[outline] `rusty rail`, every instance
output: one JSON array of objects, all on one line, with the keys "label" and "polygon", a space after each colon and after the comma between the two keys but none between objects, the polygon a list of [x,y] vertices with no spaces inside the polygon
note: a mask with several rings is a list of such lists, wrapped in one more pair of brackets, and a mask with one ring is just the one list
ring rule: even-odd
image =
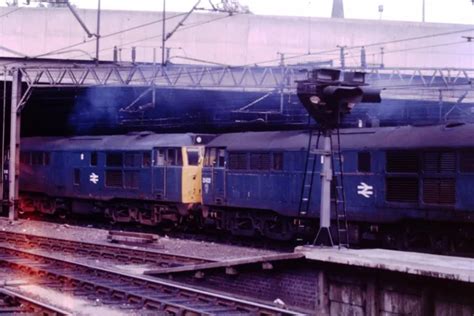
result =
[{"label": "rusty rail", "polygon": [[76,241],[21,233],[0,231],[0,241],[4,241],[22,248],[30,249],[34,247],[51,251],[77,255],[89,256],[92,258],[102,258],[110,260],[115,260],[122,263],[144,264],[148,263],[156,265],[159,268],[167,268],[187,265],[190,264],[199,264],[212,262],[214,261],[201,258],[191,257],[172,254],[156,251],[140,249],[134,249],[117,245],[102,244],[80,241]]},{"label": "rusty rail", "polygon": [[52,256],[14,248],[6,245],[0,245],[0,261],[3,265],[33,276],[46,286],[58,289],[62,292],[69,292],[75,295],[99,300],[106,304],[121,307],[126,306],[127,310],[139,312],[147,310],[165,313],[184,315],[266,315],[300,315],[298,311],[287,310],[264,304],[197,289],[167,281],[121,273],[108,269],[92,267]]}]

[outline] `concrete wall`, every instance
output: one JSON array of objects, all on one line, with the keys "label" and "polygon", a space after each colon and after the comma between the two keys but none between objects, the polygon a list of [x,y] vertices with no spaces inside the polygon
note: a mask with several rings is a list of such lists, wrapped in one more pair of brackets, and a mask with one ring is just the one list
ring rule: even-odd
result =
[{"label": "concrete wall", "polygon": [[[339,66],[339,51],[337,45],[352,47],[366,45],[368,64],[381,64],[380,47],[384,48],[384,66],[413,67],[457,67],[474,68],[474,43],[469,43],[461,36],[473,36],[474,25],[467,25],[339,19],[245,15],[227,16],[223,14],[209,13],[194,13],[166,44],[171,48],[172,62],[192,62],[176,56],[182,56],[233,65],[254,64],[271,59],[270,64],[278,64],[278,52],[283,52],[288,57],[312,52],[318,54],[287,60],[288,63],[333,59],[335,65]],[[62,58],[88,58],[95,55],[95,42],[89,38],[67,8],[48,9],[44,8],[23,8],[7,15],[13,8],[1,7],[0,12],[0,56],[16,56],[10,50],[32,56],[64,48],[69,53],[47,56]],[[161,22],[131,31],[109,36],[108,34],[146,23],[161,20],[161,12],[103,11],[101,27],[101,59],[112,60],[114,44],[122,48],[122,60],[130,61],[132,45],[137,47],[137,61],[152,61],[155,48],[157,61],[161,61]],[[77,10],[92,33],[96,28],[96,12],[92,10]],[[347,50],[346,65],[360,64],[360,48]],[[178,23],[181,17],[175,17],[167,23],[168,32]],[[425,37],[416,40],[385,43],[413,37]],[[463,30],[468,31],[431,37],[435,34],[456,32]],[[331,51],[322,55],[319,51]],[[177,15],[170,12],[168,16]]]}]

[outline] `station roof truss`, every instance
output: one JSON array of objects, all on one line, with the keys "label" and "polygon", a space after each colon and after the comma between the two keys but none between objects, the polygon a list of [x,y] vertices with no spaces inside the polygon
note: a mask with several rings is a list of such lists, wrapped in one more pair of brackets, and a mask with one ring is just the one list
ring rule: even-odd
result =
[{"label": "station roof truss", "polygon": [[[291,90],[296,88],[295,80],[305,79],[308,68],[301,66],[273,66],[269,67],[253,66],[227,67],[194,65],[169,65],[165,66],[141,65],[115,65],[109,64],[96,66],[92,65],[50,66],[24,66],[16,67],[21,73],[23,81],[30,87],[38,88],[55,87],[121,86],[158,86],[197,89],[206,88],[210,89],[263,90],[274,90],[275,88]],[[385,88],[405,88],[409,89],[418,88],[451,89],[463,86],[472,86],[474,78],[474,69],[452,68],[408,68],[346,68],[345,71],[363,71],[367,73],[366,80],[373,86]]]}]

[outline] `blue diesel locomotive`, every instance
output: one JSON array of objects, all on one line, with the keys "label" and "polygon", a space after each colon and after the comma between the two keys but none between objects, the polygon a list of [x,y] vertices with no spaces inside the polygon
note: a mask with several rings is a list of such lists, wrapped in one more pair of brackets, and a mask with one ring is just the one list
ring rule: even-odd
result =
[{"label": "blue diesel locomotive", "polygon": [[[363,240],[382,240],[386,246],[401,248],[427,247],[436,249],[464,245],[473,236],[474,210],[474,125],[453,124],[444,126],[412,126],[341,130],[341,139],[344,179],[350,237],[352,244]],[[250,132],[220,135],[207,144],[203,172],[203,213],[215,219],[217,225],[236,234],[251,235],[257,232],[271,238],[286,239],[295,237],[302,221],[310,228],[317,223],[313,220],[319,217],[320,163],[316,163],[309,212],[302,217],[299,211],[307,150],[309,133],[300,131],[280,131],[276,132]]]},{"label": "blue diesel locomotive", "polygon": [[[308,156],[317,161],[315,173],[305,170],[309,131],[274,131],[270,132],[247,132],[223,134],[205,140],[194,134],[160,135],[145,133],[133,135],[65,138],[57,139],[33,138],[23,140],[21,150],[20,208],[24,211],[38,210],[49,213],[71,210],[75,212],[102,212],[116,221],[135,221],[147,224],[157,224],[165,220],[177,222],[190,216],[199,217],[200,221],[237,235],[263,235],[273,239],[291,239],[301,233],[301,227],[315,235],[319,215],[320,165],[318,155]],[[463,247],[469,243],[473,235],[474,190],[474,125],[453,124],[444,126],[417,126],[352,129],[340,130],[342,160],[350,238],[352,244],[365,240],[383,241],[388,246],[402,248],[422,245],[435,248]],[[309,211],[302,216],[299,210],[304,173],[314,178]]]},{"label": "blue diesel locomotive", "polygon": [[146,132],[125,135],[55,138],[36,137],[23,139],[20,156],[20,212],[39,211],[45,213],[63,215],[67,212],[104,214],[117,222],[128,222],[133,221],[148,225],[153,225],[163,222],[177,222],[180,217],[190,214],[201,205],[201,178],[203,145],[208,139],[209,135],[185,134],[166,134],[162,135]]}]

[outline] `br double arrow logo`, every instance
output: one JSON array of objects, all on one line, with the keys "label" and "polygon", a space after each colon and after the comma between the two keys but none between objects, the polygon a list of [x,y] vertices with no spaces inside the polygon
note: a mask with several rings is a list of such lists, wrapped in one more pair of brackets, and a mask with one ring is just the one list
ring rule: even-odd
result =
[{"label": "br double arrow logo", "polygon": [[97,184],[99,181],[99,176],[93,172],[94,173],[91,173],[89,177],[89,181],[95,184]]},{"label": "br double arrow logo", "polygon": [[367,185],[366,183],[362,182],[357,186],[358,191],[357,192],[358,194],[363,196],[366,198],[370,198],[371,195],[373,195],[373,186]]}]

